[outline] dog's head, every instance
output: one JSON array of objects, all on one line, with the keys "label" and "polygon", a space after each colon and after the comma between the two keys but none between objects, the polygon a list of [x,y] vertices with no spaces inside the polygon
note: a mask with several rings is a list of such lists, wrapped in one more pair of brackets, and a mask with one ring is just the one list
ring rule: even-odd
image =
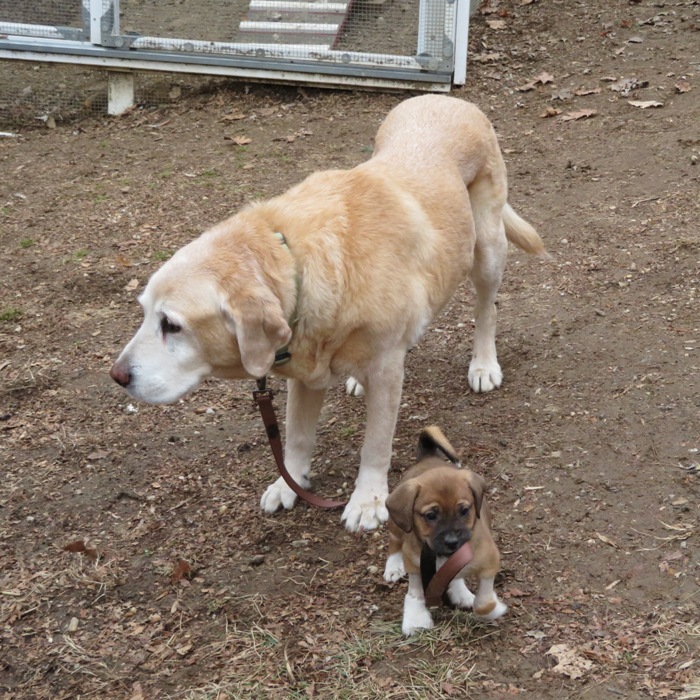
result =
[{"label": "dog's head", "polygon": [[246,243],[238,247],[229,230],[223,231],[226,222],[180,250],[153,275],[139,298],[144,314],[144,322],[111,368],[110,376],[136,398],[151,403],[171,403],[192,390],[206,377],[245,378],[265,376],[273,364],[276,350],[289,342],[292,334],[279,297],[273,290],[276,281],[266,269],[259,250]]},{"label": "dog's head", "polygon": [[437,556],[448,557],[471,538],[473,529],[480,515],[485,486],[484,478],[472,472],[445,465],[432,468],[402,482],[387,498],[386,505],[392,519],[399,528],[408,533],[412,532],[433,550]]}]

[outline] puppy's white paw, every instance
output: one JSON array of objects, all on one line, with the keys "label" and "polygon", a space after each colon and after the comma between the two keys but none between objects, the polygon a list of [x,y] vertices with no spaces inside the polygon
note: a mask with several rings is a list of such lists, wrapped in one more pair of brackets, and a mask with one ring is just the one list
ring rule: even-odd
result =
[{"label": "puppy's white paw", "polygon": [[472,390],[477,393],[485,393],[501,386],[502,382],[502,372],[500,366],[496,360],[489,362],[481,362],[473,359],[470,364],[468,375],[468,381]]},{"label": "puppy's white paw", "polygon": [[425,605],[424,601],[407,595],[404,602],[404,609],[402,625],[402,631],[405,636],[411,636],[421,629],[429,629],[433,627],[433,621],[430,613]]},{"label": "puppy's white paw", "polygon": [[401,552],[396,552],[387,558],[384,574],[384,579],[388,582],[394,582],[398,581],[405,576],[405,569]]},{"label": "puppy's white paw", "polygon": [[470,591],[465,582],[464,579],[454,579],[450,583],[448,589],[448,596],[452,604],[460,608],[472,608],[475,600],[475,595]]},{"label": "puppy's white paw", "polygon": [[[260,506],[263,511],[270,514],[275,512],[281,507],[288,509],[292,509],[296,502],[297,496],[287,484],[281,476],[274,483],[269,486],[263,494],[260,501]],[[306,484],[302,484],[304,488],[308,488],[308,479],[305,478]]]},{"label": "puppy's white paw", "polygon": [[496,604],[488,613],[480,613],[478,608],[475,609],[475,616],[478,620],[485,621],[493,621],[498,619],[504,615],[508,609],[506,605],[497,598],[496,599]]},{"label": "puppy's white paw", "polygon": [[364,389],[362,385],[358,380],[353,377],[349,377],[346,383],[346,393],[351,396],[360,397],[364,395]]},{"label": "puppy's white paw", "polygon": [[385,503],[388,493],[365,493],[356,491],[352,495],[343,512],[342,519],[348,531],[354,532],[377,529],[383,523],[387,521],[389,516]]}]

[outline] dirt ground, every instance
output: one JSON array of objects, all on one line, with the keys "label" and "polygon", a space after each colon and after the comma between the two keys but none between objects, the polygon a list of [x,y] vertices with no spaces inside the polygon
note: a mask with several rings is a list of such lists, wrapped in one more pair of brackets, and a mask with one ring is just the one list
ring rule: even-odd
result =
[{"label": "dirt ground", "polygon": [[[486,477],[504,569],[496,585],[510,612],[495,625],[476,624],[469,613],[438,609],[436,628],[406,642],[399,631],[405,583],[387,585],[382,578],[387,532],[348,535],[338,514],[306,507],[270,516],[260,513],[257,500],[276,472],[247,383],[209,382],[177,405],[156,407],[134,403],[108,376],[109,366],[141,320],[136,297],[149,276],[172,251],[252,199],[275,195],[316,169],[351,167],[370,156],[375,128],[402,95],[219,83],[167,106],[140,108],[121,118],[91,117],[47,128],[12,127],[20,136],[0,141],[0,698],[155,698],[700,698],[699,496],[700,490],[700,231],[699,3],[602,0],[575,2],[503,0],[473,18],[468,85],[452,93],[481,105],[497,128],[509,169],[512,204],[539,229],[554,258],[539,262],[513,249],[500,299],[499,346],[505,385],[487,396],[470,393],[466,377],[471,345],[472,292],[466,285],[409,356],[390,484],[410,465],[418,431],[427,424],[438,423],[469,465]],[[331,392],[321,420],[313,483],[320,494],[348,493],[355,477],[364,421],[362,402],[345,396],[340,382]],[[276,379],[278,410],[283,413],[285,386]]]}]

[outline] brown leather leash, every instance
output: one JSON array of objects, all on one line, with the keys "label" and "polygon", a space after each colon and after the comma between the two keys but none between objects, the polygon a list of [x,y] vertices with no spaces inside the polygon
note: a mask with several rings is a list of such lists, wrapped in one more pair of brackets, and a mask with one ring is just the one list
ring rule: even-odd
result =
[{"label": "brown leather leash", "polygon": [[430,607],[440,605],[450,583],[455,577],[473,558],[471,542],[467,542],[448,558],[440,569],[436,571],[436,558],[434,552],[424,545],[422,550],[420,563],[426,606]]},{"label": "brown leather leash", "polygon": [[257,380],[258,389],[252,393],[258,405],[273,455],[280,473],[287,485],[302,499],[312,505],[320,508],[331,509],[345,506],[346,502],[325,499],[303,488],[296,482],[288,471],[284,462],[283,451],[279,427],[272,401],[273,397],[273,390],[266,388],[266,377]]}]

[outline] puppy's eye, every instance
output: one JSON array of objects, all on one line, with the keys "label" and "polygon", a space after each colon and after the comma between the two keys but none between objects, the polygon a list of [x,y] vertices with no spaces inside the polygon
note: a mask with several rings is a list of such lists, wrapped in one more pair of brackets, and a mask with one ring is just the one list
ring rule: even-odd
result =
[{"label": "puppy's eye", "polygon": [[427,521],[430,522],[434,522],[438,519],[438,515],[437,511],[433,510],[430,510],[423,514],[423,518]]},{"label": "puppy's eye", "polygon": [[177,333],[181,331],[181,326],[177,324],[170,321],[167,316],[163,316],[161,320],[161,330],[164,335]]},{"label": "puppy's eye", "polygon": [[459,509],[459,513],[460,517],[465,518],[469,515],[470,511],[470,506],[468,505],[461,505]]}]

